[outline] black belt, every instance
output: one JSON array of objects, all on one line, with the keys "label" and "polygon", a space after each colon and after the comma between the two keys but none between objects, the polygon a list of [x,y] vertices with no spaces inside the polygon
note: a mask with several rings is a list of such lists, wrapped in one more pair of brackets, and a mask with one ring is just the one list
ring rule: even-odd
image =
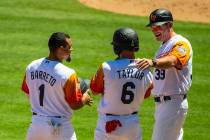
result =
[{"label": "black belt", "polygon": [[137,111],[135,112],[134,112],[130,114],[118,115],[114,114],[106,113],[107,116],[121,116],[134,115],[138,113]]},{"label": "black belt", "polygon": [[[161,98],[163,98],[163,101],[166,101],[171,100],[171,96],[163,96],[161,97],[154,97],[154,101],[157,102],[161,102]],[[183,100],[187,98],[187,95],[185,93],[183,96]]]},{"label": "black belt", "polygon": [[[52,117],[59,118],[63,118],[60,116],[44,116],[47,117]],[[35,112],[31,113],[34,115],[39,115]],[[41,115],[39,116],[43,116],[45,115]]]}]

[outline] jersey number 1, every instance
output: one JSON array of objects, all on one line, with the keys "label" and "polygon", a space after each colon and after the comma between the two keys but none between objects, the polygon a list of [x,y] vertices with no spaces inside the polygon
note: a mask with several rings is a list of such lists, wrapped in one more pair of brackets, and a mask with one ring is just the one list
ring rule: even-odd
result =
[{"label": "jersey number 1", "polygon": [[[132,82],[128,82],[124,84],[123,87],[122,93],[121,100],[124,104],[130,104],[134,99],[134,94],[132,90],[133,89],[135,89],[135,84]],[[129,86],[131,90],[128,90]]]},{"label": "jersey number 1", "polygon": [[39,100],[40,106],[44,107],[43,106],[44,94],[44,88],[45,88],[44,84],[43,84],[39,86],[39,92],[40,90],[39,96]]}]

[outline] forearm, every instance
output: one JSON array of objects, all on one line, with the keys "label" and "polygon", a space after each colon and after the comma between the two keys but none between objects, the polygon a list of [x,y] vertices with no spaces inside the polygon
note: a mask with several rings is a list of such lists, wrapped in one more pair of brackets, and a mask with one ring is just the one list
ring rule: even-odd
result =
[{"label": "forearm", "polygon": [[152,66],[156,68],[165,69],[173,67],[177,65],[177,58],[175,56],[171,55],[170,56],[166,56],[155,60],[153,60],[157,62],[154,63],[153,61]]},{"label": "forearm", "polygon": [[80,100],[74,102],[70,104],[70,107],[74,110],[80,109],[81,108],[85,105],[91,106],[91,105],[93,102],[92,98],[90,97],[88,92],[90,91],[88,89],[83,95]]},{"label": "forearm", "polygon": [[152,67],[163,69],[165,69],[173,67],[181,67],[181,66],[180,62],[179,62],[177,57],[172,55],[168,55],[170,56],[166,56],[156,59],[149,59],[145,58],[141,59],[136,59],[137,68],[141,69],[143,70],[147,68]]}]

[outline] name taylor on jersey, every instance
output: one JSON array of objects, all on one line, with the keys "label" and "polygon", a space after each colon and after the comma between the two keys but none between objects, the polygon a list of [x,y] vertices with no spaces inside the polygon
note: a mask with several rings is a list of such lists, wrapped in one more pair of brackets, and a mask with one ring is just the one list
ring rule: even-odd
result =
[{"label": "name taylor on jersey", "polygon": [[48,72],[40,71],[37,70],[35,71],[30,72],[31,76],[30,75],[31,79],[31,80],[38,79],[43,80],[48,83],[52,86],[55,84],[56,80],[53,76],[47,73]]},{"label": "name taylor on jersey", "polygon": [[144,76],[144,72],[141,71],[143,70],[138,70],[135,68],[127,68],[125,69],[119,70],[117,71],[119,79],[124,78],[134,78],[139,80],[143,80],[142,79]]}]

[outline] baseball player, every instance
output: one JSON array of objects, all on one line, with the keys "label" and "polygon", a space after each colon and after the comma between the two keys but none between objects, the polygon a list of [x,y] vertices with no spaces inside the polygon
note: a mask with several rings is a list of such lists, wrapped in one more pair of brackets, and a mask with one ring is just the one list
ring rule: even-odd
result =
[{"label": "baseball player", "polygon": [[154,96],[154,100],[156,104],[155,122],[152,139],[155,140],[179,140],[183,139],[183,131],[182,127],[184,123],[188,108],[187,93],[191,86],[192,80],[192,59],[193,53],[192,48],[190,43],[187,39],[180,35],[176,33],[173,29],[173,18],[171,13],[168,9],[155,9],[149,16],[150,22],[147,26],[151,29],[157,41],[162,42],[154,58],[155,59],[143,59],[138,62],[139,68],[143,68],[154,67],[153,82],[154,80],[154,89],[151,91]]},{"label": "baseball player", "polygon": [[73,128],[70,122],[73,112],[73,110],[79,109],[85,105],[92,105],[92,100],[88,94],[88,90],[82,94],[79,84],[77,76],[74,70],[69,68],[62,64],[62,61],[65,60],[70,61],[70,54],[73,49],[72,46],[72,42],[68,34],[57,32],[52,34],[49,40],[48,44],[50,52],[48,57],[39,59],[32,62],[27,66],[25,76],[22,85],[22,89],[26,94],[29,98],[31,104],[32,118],[32,122],[28,130],[27,140],[76,140],[76,136]]},{"label": "baseball player", "polygon": [[115,53],[118,57],[114,60],[107,61],[101,64],[95,76],[91,79],[90,88],[95,96],[96,95],[100,94],[102,95],[98,108],[98,119],[94,137],[95,140],[141,140],[142,136],[137,113],[138,113],[140,103],[147,97],[150,96],[150,92],[152,87],[152,77],[151,73],[148,68],[143,71],[136,68],[136,63],[134,62],[135,56],[135,52],[139,51],[139,42],[137,33],[133,29],[127,28],[120,28],[115,31],[113,37],[112,45]]}]

